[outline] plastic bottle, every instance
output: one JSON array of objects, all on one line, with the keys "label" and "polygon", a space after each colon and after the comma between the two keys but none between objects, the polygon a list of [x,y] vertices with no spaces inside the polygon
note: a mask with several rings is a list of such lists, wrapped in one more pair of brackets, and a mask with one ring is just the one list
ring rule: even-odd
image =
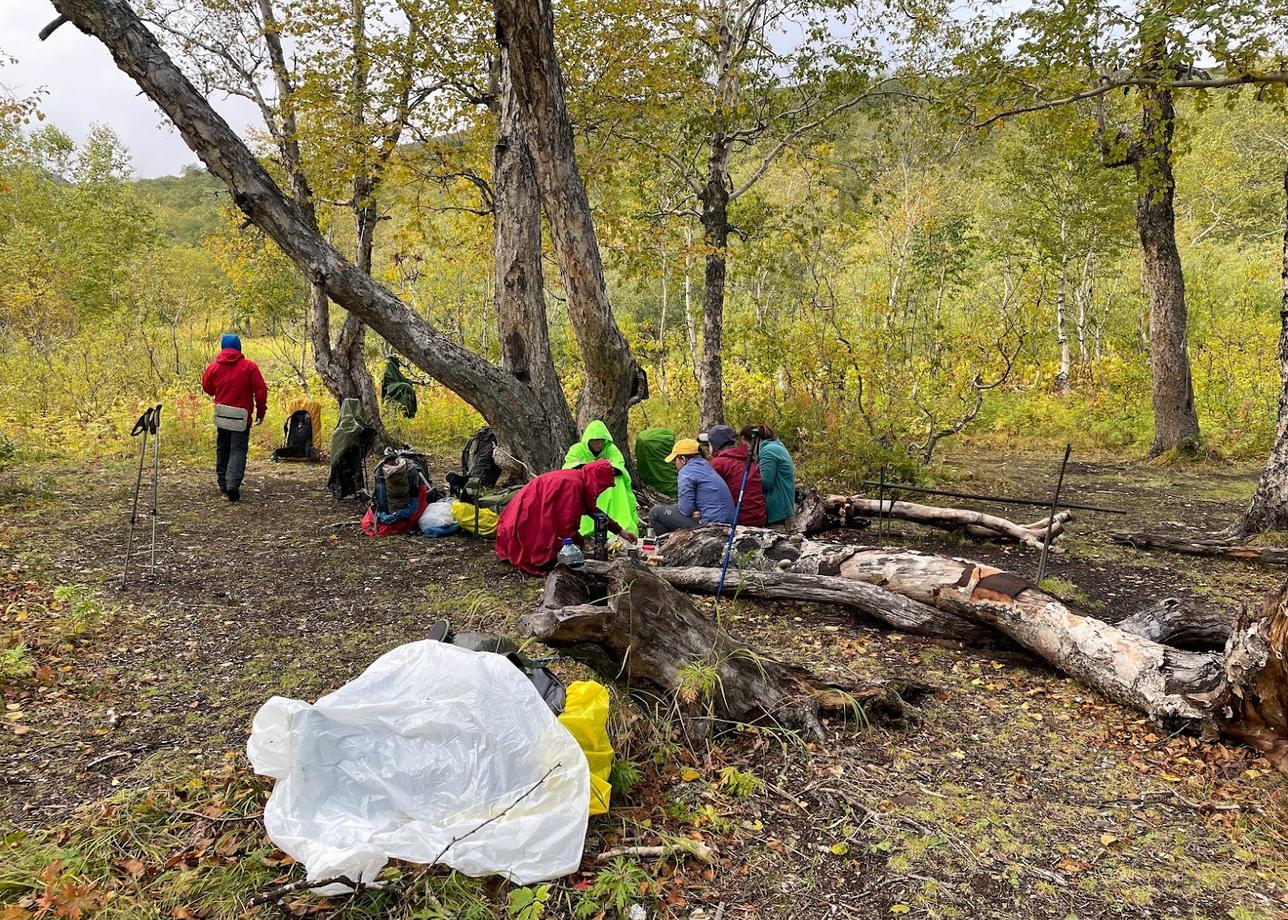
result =
[{"label": "plastic bottle", "polygon": [[557,555],[557,563],[574,568],[582,566],[585,560],[584,554],[580,548],[576,546],[571,538],[564,538],[562,546]]}]

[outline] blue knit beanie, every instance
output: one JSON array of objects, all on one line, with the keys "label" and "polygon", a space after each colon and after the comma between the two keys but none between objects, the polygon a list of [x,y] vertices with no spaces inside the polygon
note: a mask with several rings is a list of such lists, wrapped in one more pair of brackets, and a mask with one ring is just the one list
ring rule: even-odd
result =
[{"label": "blue knit beanie", "polygon": [[221,350],[231,348],[240,352],[242,349],[242,344],[238,335],[233,333],[227,333],[222,335],[220,346]]}]

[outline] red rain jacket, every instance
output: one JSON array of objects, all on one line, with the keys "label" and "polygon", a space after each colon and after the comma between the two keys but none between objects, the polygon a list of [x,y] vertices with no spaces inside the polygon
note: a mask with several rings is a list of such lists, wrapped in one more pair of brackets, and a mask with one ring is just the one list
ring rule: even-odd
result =
[{"label": "red rain jacket", "polygon": [[[616,472],[609,460],[598,460],[579,468],[548,472],[529,482],[506,506],[499,518],[496,534],[496,556],[531,575],[544,575],[555,560],[564,538],[572,538],[579,546],[582,542],[579,533],[581,517],[596,512],[598,496],[612,486]],[[610,521],[609,529],[618,534],[621,529]]]},{"label": "red rain jacket", "polygon": [[[751,526],[767,526],[767,507],[764,495],[762,479],[758,464],[753,462],[750,468],[737,524]],[[730,493],[736,505],[749,448],[747,444],[738,444],[715,453],[709,464],[716,470],[729,487]]]},{"label": "red rain jacket", "polygon": [[215,360],[210,363],[203,374],[201,383],[204,392],[212,396],[217,404],[239,407],[246,409],[248,419],[262,421],[265,415],[267,399],[267,386],[256,364],[236,349],[228,348],[221,351]]}]

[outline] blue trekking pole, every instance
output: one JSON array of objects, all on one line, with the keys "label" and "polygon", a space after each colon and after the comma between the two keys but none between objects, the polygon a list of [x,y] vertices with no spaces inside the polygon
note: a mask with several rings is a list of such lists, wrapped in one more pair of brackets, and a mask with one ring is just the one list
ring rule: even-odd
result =
[{"label": "blue trekking pole", "polygon": [[718,607],[726,578],[739,519],[751,467],[757,455],[760,441],[763,436],[763,430],[758,426],[753,433],[752,442],[750,446],[742,475],[733,521],[730,526],[729,539],[723,556],[722,565],[713,607],[713,619],[718,619]]}]

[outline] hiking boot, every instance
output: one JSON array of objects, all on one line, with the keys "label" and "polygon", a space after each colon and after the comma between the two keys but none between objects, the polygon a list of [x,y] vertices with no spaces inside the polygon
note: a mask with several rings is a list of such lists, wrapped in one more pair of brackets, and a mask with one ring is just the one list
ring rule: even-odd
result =
[{"label": "hiking boot", "polygon": [[239,487],[232,487],[226,490],[226,497],[229,502],[237,502],[240,498],[240,491]]},{"label": "hiking boot", "polygon": [[218,490],[221,495],[226,495],[228,490],[226,485],[222,480],[218,484]]}]

